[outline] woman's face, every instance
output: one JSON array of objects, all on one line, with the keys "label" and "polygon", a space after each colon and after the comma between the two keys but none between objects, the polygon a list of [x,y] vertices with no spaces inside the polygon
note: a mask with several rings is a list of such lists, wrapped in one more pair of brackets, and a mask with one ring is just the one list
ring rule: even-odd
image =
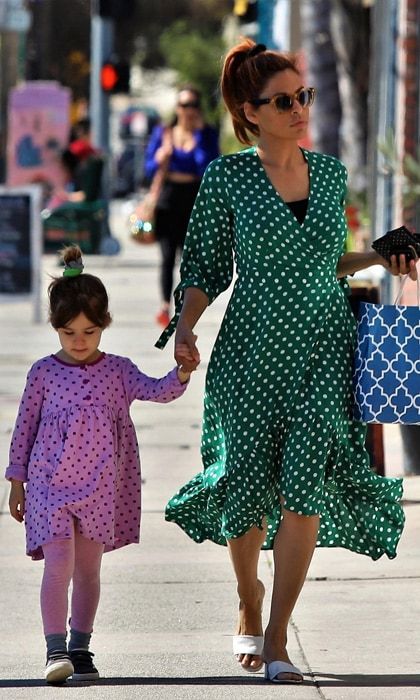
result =
[{"label": "woman's face", "polygon": [[305,137],[307,132],[309,117],[309,106],[303,107],[295,96],[301,88],[305,87],[302,80],[302,76],[287,68],[273,76],[266,84],[258,98],[271,98],[275,95],[282,94],[292,96],[293,103],[290,110],[279,111],[273,102],[256,106],[247,101],[244,105],[244,109],[247,119],[258,126],[261,137],[270,137],[296,141]]},{"label": "woman's face", "polygon": [[196,93],[190,90],[182,90],[178,95],[176,110],[176,113],[179,121],[186,124],[194,124],[201,115],[200,106],[200,101]]}]

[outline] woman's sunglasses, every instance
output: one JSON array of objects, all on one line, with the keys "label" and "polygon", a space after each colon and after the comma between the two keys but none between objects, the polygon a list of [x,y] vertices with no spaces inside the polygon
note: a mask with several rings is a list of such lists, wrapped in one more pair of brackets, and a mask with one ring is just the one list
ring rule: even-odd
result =
[{"label": "woman's sunglasses", "polygon": [[272,103],[277,111],[280,113],[291,111],[296,99],[301,106],[302,107],[308,107],[312,105],[315,97],[315,88],[311,87],[307,88],[299,88],[294,94],[278,93],[269,98],[257,98],[248,101],[253,105],[258,106]]}]

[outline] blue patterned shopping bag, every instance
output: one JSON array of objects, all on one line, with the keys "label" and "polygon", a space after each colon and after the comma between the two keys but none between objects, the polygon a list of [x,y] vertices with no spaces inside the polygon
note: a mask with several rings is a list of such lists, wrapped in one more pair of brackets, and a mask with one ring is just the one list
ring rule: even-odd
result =
[{"label": "blue patterned shopping bag", "polygon": [[[357,344],[355,356],[354,377],[355,419],[368,423],[387,423],[420,424],[420,306],[386,305],[361,303],[357,331]],[[419,284],[417,288],[419,301]],[[402,292],[401,287],[398,299]]]}]

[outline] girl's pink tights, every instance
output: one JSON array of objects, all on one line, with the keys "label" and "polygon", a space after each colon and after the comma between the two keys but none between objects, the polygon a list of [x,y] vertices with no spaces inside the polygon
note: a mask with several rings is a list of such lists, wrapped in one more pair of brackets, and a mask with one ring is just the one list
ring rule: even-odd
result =
[{"label": "girl's pink tights", "polygon": [[66,634],[68,606],[68,590],[71,579],[73,586],[71,604],[71,628],[82,632],[91,633],[100,595],[100,567],[104,546],[82,536],[75,526],[73,538],[54,541],[43,546],[45,562],[40,598],[41,602],[41,610],[45,635],[52,634]]}]

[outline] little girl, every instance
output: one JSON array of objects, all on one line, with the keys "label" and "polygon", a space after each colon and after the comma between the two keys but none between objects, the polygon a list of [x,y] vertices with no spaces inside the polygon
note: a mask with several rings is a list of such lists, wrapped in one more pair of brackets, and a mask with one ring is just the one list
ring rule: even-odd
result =
[{"label": "little girl", "polygon": [[[99,599],[102,553],[139,541],[140,509],[140,463],[135,429],[129,414],[130,404],[136,399],[165,403],[178,398],[186,388],[190,373],[178,366],[161,379],[146,376],[127,358],[102,352],[99,348],[102,332],[111,322],[106,289],[100,279],[90,274],[82,274],[83,267],[80,249],[71,245],[63,251],[64,273],[49,284],[50,322],[58,334],[61,350],[36,362],[29,371],[13,434],[6,477],[11,483],[9,504],[11,515],[26,526],[27,554],[35,560],[44,558],[45,564],[40,599],[47,653],[46,682],[63,682],[70,676],[77,680],[89,680],[100,677],[92,659],[89,644]],[[72,588],[69,647],[66,643],[67,630],[68,592],[70,580]]]}]

